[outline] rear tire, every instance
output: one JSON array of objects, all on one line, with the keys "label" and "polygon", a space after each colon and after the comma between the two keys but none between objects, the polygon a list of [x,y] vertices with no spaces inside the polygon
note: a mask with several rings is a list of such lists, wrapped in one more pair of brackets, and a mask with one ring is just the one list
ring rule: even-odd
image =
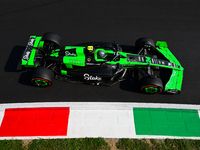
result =
[{"label": "rear tire", "polygon": [[55,48],[56,47],[60,47],[61,41],[61,40],[60,36],[56,34],[51,32],[48,32],[44,34],[42,38],[42,39],[45,43],[45,44],[49,43],[47,44],[53,44]]},{"label": "rear tire", "polygon": [[32,74],[31,78],[31,82],[35,85],[39,87],[48,87],[52,85],[52,82],[54,78],[54,74],[53,71],[50,70],[46,68],[40,67],[39,67],[35,69]]},{"label": "rear tire", "polygon": [[161,93],[163,90],[163,84],[160,78],[159,78],[155,76],[145,76],[147,77],[143,77],[140,81],[141,91],[146,94],[152,94]]}]

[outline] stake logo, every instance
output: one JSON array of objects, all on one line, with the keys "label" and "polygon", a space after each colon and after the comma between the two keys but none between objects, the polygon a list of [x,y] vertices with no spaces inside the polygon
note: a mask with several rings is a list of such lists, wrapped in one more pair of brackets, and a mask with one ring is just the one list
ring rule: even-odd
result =
[{"label": "stake logo", "polygon": [[23,60],[28,60],[29,59],[30,51],[27,51],[23,57]]},{"label": "stake logo", "polygon": [[76,57],[76,54],[72,53],[68,52],[70,51],[65,51],[65,56],[72,56]]},{"label": "stake logo", "polygon": [[28,43],[29,46],[33,46],[33,44],[35,40],[34,38],[31,38]]},{"label": "stake logo", "polygon": [[87,80],[95,80],[99,81],[103,79],[101,77],[89,75],[90,74],[86,73],[84,75],[84,79]]}]

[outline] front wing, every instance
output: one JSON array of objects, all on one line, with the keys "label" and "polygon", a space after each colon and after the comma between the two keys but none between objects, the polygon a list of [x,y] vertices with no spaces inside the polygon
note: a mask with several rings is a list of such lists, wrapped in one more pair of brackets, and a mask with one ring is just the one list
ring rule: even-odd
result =
[{"label": "front wing", "polygon": [[182,82],[183,78],[183,71],[184,69],[176,58],[171,52],[168,48],[167,43],[163,41],[157,41],[156,46],[157,46],[156,48],[159,52],[163,54],[165,58],[169,60],[170,62],[179,66],[179,69],[172,69],[172,73],[167,83],[166,83],[164,91],[170,93],[176,93],[181,91]]}]

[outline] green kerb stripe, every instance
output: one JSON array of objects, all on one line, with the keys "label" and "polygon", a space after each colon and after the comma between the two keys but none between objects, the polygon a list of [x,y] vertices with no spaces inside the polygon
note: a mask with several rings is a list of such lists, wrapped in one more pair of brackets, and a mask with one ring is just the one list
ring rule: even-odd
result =
[{"label": "green kerb stripe", "polygon": [[177,109],[170,109],[150,108],[133,108],[133,112],[135,125],[136,135],[155,135],[160,136],[158,135],[165,136],[172,136],[191,137],[200,137],[200,121],[199,117],[198,112],[197,110]]}]

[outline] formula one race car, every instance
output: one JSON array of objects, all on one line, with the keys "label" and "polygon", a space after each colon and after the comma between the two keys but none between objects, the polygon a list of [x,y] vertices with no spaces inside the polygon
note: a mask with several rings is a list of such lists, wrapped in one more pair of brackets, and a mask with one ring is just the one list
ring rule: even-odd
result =
[{"label": "formula one race car", "polygon": [[35,68],[32,73],[31,82],[35,85],[41,87],[47,87],[51,86],[54,78],[63,81],[74,83],[85,83],[95,85],[105,85],[110,86],[118,82],[125,80],[128,74],[134,77],[134,74],[139,74],[138,77],[140,88],[143,93],[149,93],[149,94],[165,92],[166,93],[178,94],[181,90],[183,75],[183,68],[176,58],[169,50],[166,42],[157,40],[156,45],[153,40],[149,38],[140,38],[135,43],[135,49],[131,52],[127,52],[115,42],[111,43],[97,43],[99,42],[81,44],[74,46],[70,46],[60,47],[61,38],[56,34],[49,32],[41,36],[30,36],[22,60],[22,66]]}]

